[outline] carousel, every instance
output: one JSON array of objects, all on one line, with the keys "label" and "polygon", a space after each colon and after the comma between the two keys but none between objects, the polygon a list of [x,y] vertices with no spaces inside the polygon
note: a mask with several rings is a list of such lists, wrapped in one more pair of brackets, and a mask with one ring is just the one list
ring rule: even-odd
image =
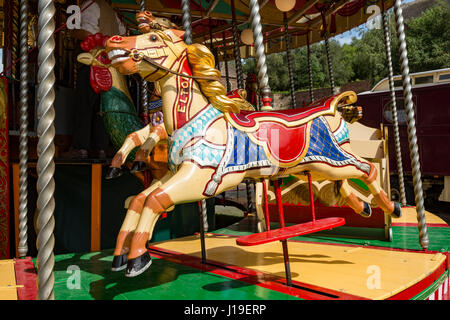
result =
[{"label": "carousel", "polygon": [[[8,121],[2,123],[7,178],[11,167],[12,192],[15,250],[0,260],[0,299],[25,300],[259,300],[449,300],[449,270],[450,228],[443,220],[425,209],[401,0],[359,1],[288,0],[132,1],[112,1],[112,6],[127,24],[127,35],[91,35],[81,43],[77,61],[91,68],[91,86],[101,97],[101,114],[116,152],[112,160],[91,162],[90,227],[90,249],[55,254],[55,223],[61,231],[55,211],[55,194],[60,186],[55,180],[55,121],[55,35],[68,25],[54,25],[55,3],[49,0],[38,0],[37,43],[39,65],[37,75],[37,162],[28,161],[28,142],[27,57],[30,53],[29,46],[28,0],[22,0],[18,8],[20,52],[16,61],[10,61],[12,69],[19,60],[20,112],[19,159],[8,164]],[[329,39],[367,22],[376,10],[380,13],[384,35],[392,105],[394,141],[388,141],[388,127],[371,128],[358,123],[365,111],[354,91],[339,91],[334,81]],[[397,115],[388,18],[388,10],[393,11],[399,45],[407,128],[415,197],[415,205],[407,204],[403,183],[402,158]],[[273,103],[266,63],[266,55],[285,51],[290,83],[290,108],[282,110]],[[315,98],[309,46],[322,41],[325,45],[330,83],[329,96]],[[306,46],[308,55],[309,98],[309,103],[301,107],[296,100],[291,50]],[[35,224],[37,256],[30,256],[28,247],[27,176],[30,166],[37,167],[37,199]],[[391,201],[389,144],[395,144],[400,201]],[[190,216],[196,230],[165,238],[158,227],[164,224],[179,227],[183,222],[174,218]],[[115,244],[104,248],[100,232],[102,224],[115,215],[121,220],[114,229]],[[116,183],[116,202],[123,202],[114,214],[102,198],[102,187],[108,189],[108,183]],[[242,217],[229,225],[216,225],[217,211],[242,213]],[[242,64],[245,59],[254,59],[258,74],[244,74]],[[122,181],[126,176],[136,180],[140,189],[127,189]],[[3,101],[8,104],[8,77],[2,77]],[[130,80],[138,84],[138,92],[131,91]],[[235,67],[236,77],[232,79],[230,63]]]}]

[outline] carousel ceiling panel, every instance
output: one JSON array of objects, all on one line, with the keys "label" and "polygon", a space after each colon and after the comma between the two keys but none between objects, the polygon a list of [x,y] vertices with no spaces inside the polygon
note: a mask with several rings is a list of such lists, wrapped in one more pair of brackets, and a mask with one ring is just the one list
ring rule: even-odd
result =
[{"label": "carousel ceiling panel", "polygon": [[[345,32],[367,22],[372,16],[377,5],[380,10],[384,4],[386,10],[393,6],[394,0],[374,0],[370,1],[364,0],[297,0],[294,8],[285,15],[277,8],[274,0],[260,0],[260,11],[267,54],[285,51],[286,47],[284,39],[284,20],[285,16],[288,22],[291,39],[291,49],[306,45],[306,34],[309,33],[311,44],[322,41],[325,28],[331,37]],[[212,32],[214,46],[223,51],[232,45],[231,41],[232,0],[190,0],[193,35],[194,41],[211,43],[210,35]],[[146,8],[156,15],[171,17],[176,23],[181,24],[181,0],[146,0]],[[241,30],[252,27],[249,21],[249,0],[234,0],[236,11],[236,19]],[[118,9],[132,10],[127,12],[127,21],[132,27],[133,12],[139,10],[139,0],[114,0],[113,5]],[[254,49],[241,43],[241,52],[244,58],[253,56]]]}]

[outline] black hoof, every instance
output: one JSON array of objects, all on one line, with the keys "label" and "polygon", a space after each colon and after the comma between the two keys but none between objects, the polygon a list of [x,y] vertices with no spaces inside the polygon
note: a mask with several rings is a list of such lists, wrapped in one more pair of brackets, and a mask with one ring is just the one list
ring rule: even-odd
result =
[{"label": "black hoof", "polygon": [[130,169],[131,173],[146,171],[146,163],[142,161],[135,161],[132,166],[131,171]]},{"label": "black hoof", "polygon": [[145,271],[149,268],[152,262],[150,254],[146,251],[144,254],[136,258],[128,260],[125,277],[134,277],[139,275]]},{"label": "black hoof", "polygon": [[112,267],[111,270],[114,271],[120,271],[125,269],[127,265],[127,257],[128,253],[117,256],[114,256],[112,263]]},{"label": "black hoof", "polygon": [[402,211],[401,206],[398,202],[394,202],[394,210],[391,214],[392,217],[396,218],[400,218],[402,214]]},{"label": "black hoof", "polygon": [[122,174],[123,173],[121,168],[114,167],[110,167],[107,172],[105,178],[105,179],[109,180],[115,178],[120,177]]},{"label": "black hoof", "polygon": [[364,202],[364,208],[362,212],[361,211],[360,215],[366,218],[369,218],[371,216],[372,212],[370,205],[368,203]]}]

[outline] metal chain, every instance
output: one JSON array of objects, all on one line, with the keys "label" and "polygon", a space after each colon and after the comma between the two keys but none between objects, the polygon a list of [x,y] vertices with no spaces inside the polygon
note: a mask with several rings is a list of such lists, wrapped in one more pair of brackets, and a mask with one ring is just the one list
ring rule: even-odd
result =
[{"label": "metal chain", "polygon": [[[229,80],[229,71],[227,57],[226,45],[224,45],[224,61],[225,70],[226,84],[227,92],[230,92],[231,90],[231,84]],[[225,32],[223,32],[223,39],[225,42]]]},{"label": "metal chain", "polygon": [[330,50],[329,46],[328,35],[326,32],[324,36],[325,44],[326,54],[328,66],[329,74],[330,85],[332,90],[332,94],[334,94],[336,93],[333,69],[332,63]]},{"label": "metal chain", "polygon": [[402,164],[402,158],[400,140],[398,121],[397,105],[396,104],[395,90],[393,76],[393,70],[391,52],[390,40],[388,20],[386,10],[382,15],[382,19],[384,30],[384,39],[385,43],[386,55],[388,66],[389,87],[391,98],[391,109],[393,120],[393,126],[395,145],[397,165],[399,183],[400,191],[400,199],[402,204],[406,206],[406,199],[405,192],[403,171]]},{"label": "metal chain", "polygon": [[291,44],[290,42],[291,38],[288,31],[288,22],[287,17],[285,12],[284,14],[284,21],[285,35],[284,39],[286,44],[286,52],[288,67],[289,76],[290,88],[291,102],[291,106],[292,108],[296,108],[295,86],[294,80],[293,69],[292,58],[290,52],[291,48]]},{"label": "metal chain", "polygon": [[[148,102],[148,82],[142,79],[140,83],[141,87],[141,106],[143,111],[144,117],[146,121],[149,121]],[[140,3],[140,8],[141,12],[146,10],[145,6],[146,2],[145,0],[141,0]]]},{"label": "metal chain", "polygon": [[313,77],[311,60],[310,43],[309,32],[308,30],[307,37],[307,56],[308,64],[309,82],[309,89],[310,101],[311,103],[314,102],[315,98],[314,100],[313,81]]},{"label": "metal chain", "polygon": [[28,186],[27,180],[28,178],[27,170],[28,164],[28,0],[22,0],[20,4],[20,53],[21,57],[20,72],[20,123],[19,162],[19,219],[19,236],[18,253],[19,257],[23,257],[27,255],[28,250],[27,239],[27,218],[28,206],[27,208]]},{"label": "metal chain", "polygon": [[55,151],[54,140],[55,132],[54,123],[55,113],[53,104],[55,99],[54,86],[55,80],[54,71],[55,61],[54,57],[55,43],[53,35],[55,28],[54,15],[55,17],[55,7],[52,0],[39,0],[38,8],[39,12],[38,27],[39,32],[38,43],[39,48],[38,61],[39,68],[38,75],[38,120],[37,134],[39,138],[37,149],[38,156],[37,169],[38,178],[37,183],[37,190],[38,194],[37,205],[38,214],[37,225],[38,230],[37,243],[38,253],[37,258],[38,278],[37,276],[38,288],[38,299],[45,300],[54,299],[54,277],[53,273],[54,265],[54,238],[53,234],[54,226],[54,217],[53,215],[55,206],[54,199],[54,171],[55,167],[53,159]]},{"label": "metal chain", "polygon": [[416,206],[419,234],[419,240],[423,249],[427,249],[429,242],[427,231],[426,221],[424,211],[424,203],[421,176],[418,146],[417,140],[415,120],[415,113],[412,98],[411,85],[411,81],[409,73],[409,64],[407,54],[406,40],[403,15],[401,6],[402,0],[395,0],[394,5],[394,10],[396,21],[397,33],[400,57],[401,68],[403,83],[403,92],[405,104],[408,136],[412,171]]},{"label": "metal chain", "polygon": [[237,79],[237,84],[238,88],[244,88],[243,71],[241,60],[240,50],[239,45],[239,35],[236,18],[235,9],[235,1],[231,0],[232,18],[232,22],[233,44],[233,50],[235,62],[236,75]]}]

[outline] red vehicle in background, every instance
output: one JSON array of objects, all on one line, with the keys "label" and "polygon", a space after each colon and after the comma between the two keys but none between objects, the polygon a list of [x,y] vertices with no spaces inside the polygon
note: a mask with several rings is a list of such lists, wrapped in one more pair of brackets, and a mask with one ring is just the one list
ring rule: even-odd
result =
[{"label": "red vehicle in background", "polygon": [[[419,149],[424,196],[427,201],[431,200],[450,201],[450,68],[410,74],[412,85],[413,102],[415,106],[418,145]],[[389,164],[391,175],[391,193],[395,200],[399,200],[397,166],[389,87],[389,79],[385,78],[375,85],[372,90],[358,94],[358,104],[363,107],[363,118],[359,121],[365,125],[372,127],[380,127],[380,123],[389,129]],[[408,204],[414,204],[414,191],[412,179],[409,146],[401,76],[394,76],[394,82],[398,115],[399,127],[406,196]]]}]

